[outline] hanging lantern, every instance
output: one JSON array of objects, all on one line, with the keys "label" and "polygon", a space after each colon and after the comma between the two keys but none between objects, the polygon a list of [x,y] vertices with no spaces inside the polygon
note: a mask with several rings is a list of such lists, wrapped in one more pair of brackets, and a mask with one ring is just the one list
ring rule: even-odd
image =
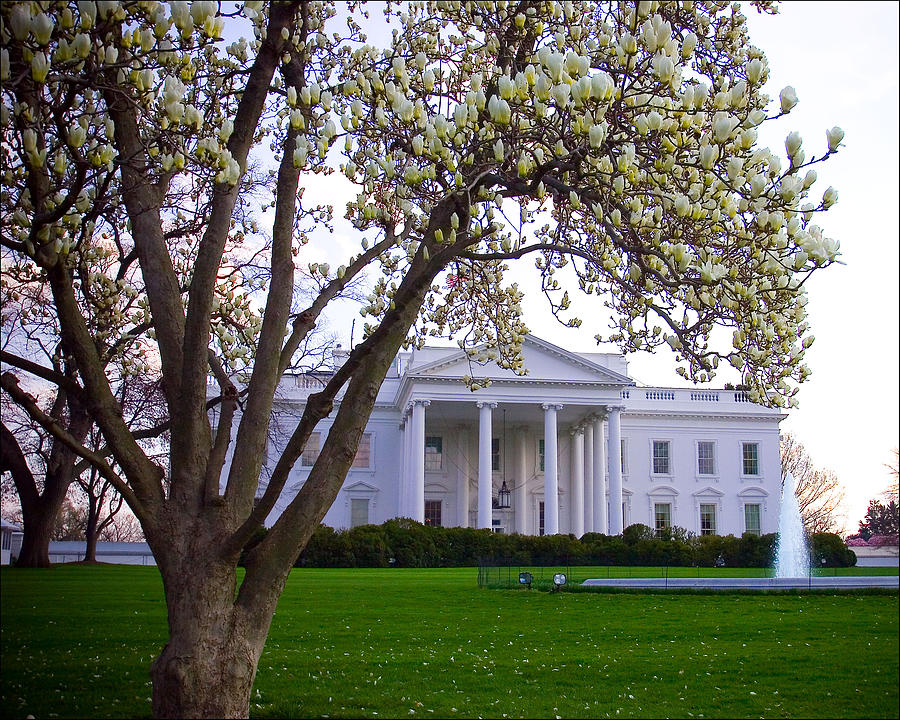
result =
[{"label": "hanging lantern", "polygon": [[511,507],[510,500],[510,492],[508,488],[505,480],[504,480],[499,491],[498,496],[498,508],[505,509]]}]

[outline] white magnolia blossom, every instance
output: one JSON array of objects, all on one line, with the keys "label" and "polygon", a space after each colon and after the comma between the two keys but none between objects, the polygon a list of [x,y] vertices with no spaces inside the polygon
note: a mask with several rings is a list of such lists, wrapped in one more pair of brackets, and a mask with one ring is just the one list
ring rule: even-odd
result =
[{"label": "white magnolia blossom", "polygon": [[[384,48],[336,38],[330,4],[310,4],[307,26],[293,22],[276,34],[278,64],[266,100],[266,122],[253,137],[263,155],[284,160],[308,182],[309,174],[339,167],[358,195],[345,210],[356,226],[396,239],[376,256],[383,270],[365,314],[372,324],[383,320],[403,276],[416,262],[443,262],[456,284],[430,291],[417,330],[461,337],[467,349],[487,343],[508,366],[522,371],[519,349],[526,327],[519,311],[522,290],[504,281],[505,266],[537,244],[554,249],[532,254],[555,312],[569,324],[581,323],[568,309],[573,284],[604,299],[625,322],[596,335],[630,350],[669,343],[689,377],[711,379],[721,359],[743,371],[757,396],[788,405],[796,383],[806,378],[804,277],[836,259],[840,247],[813,227],[812,218],[838,200],[831,187],[817,201],[815,165],[824,155],[792,132],[777,153],[757,146],[759,127],[772,115],[791,112],[799,100],[790,86],[772,104],[760,89],[770,75],[767,59],[747,42],[738,8],[686,3],[675,14],[659,4],[537,3],[448,3],[405,6],[393,16],[397,33]],[[139,109],[140,158],[149,183],[165,179],[165,213],[174,227],[190,225],[182,198],[200,202],[250,181],[248,166],[231,152],[240,135],[233,115],[243,82],[266,36],[269,6],[253,1],[239,7],[253,31],[249,38],[222,40],[223,20],[218,2],[164,4],[78,3],[63,11],[31,2],[3,8],[4,42],[0,57],[4,146],[10,153],[4,179],[12,239],[26,256],[46,262],[86,229],[75,218],[100,201],[108,173],[118,183],[121,124],[108,115],[106,81]],[[63,83],[81,73],[90,81],[61,126],[17,99],[19,76],[37,84],[48,108],[60,103]],[[47,227],[30,228],[38,212],[23,179],[40,167],[56,184],[43,210],[66,199],[69,185],[89,172],[71,207]],[[714,324],[740,331],[741,347],[715,348]],[[236,359],[244,337],[226,324],[215,335]],[[244,219],[258,213],[248,205],[235,215],[234,235],[250,234]],[[845,133],[836,127],[826,131],[826,154],[838,151]],[[109,39],[100,28],[111,21],[124,31]],[[349,257],[341,263],[341,278],[355,267]],[[298,239],[295,255],[308,252]]]}]

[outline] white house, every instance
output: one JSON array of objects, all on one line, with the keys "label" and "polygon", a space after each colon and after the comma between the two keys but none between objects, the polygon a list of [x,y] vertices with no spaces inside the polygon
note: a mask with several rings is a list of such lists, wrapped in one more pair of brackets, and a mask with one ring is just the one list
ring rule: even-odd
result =
[{"label": "white house", "polygon": [[[16,557],[21,546],[22,530],[20,526],[2,519],[0,522],[0,565],[9,565],[14,557]],[[19,547],[15,547],[17,539]]]},{"label": "white house", "polygon": [[[572,352],[530,335],[522,348],[529,375],[521,377],[494,364],[473,365],[460,349],[432,347],[399,354],[381,389],[352,468],[323,522],[338,529],[405,516],[433,525],[474,527],[527,534],[600,532],[617,535],[630,524],[641,523],[657,528],[679,526],[698,534],[771,533],[777,530],[781,478],[779,435],[781,412],[752,403],[742,391],[638,386],[628,375],[626,360],[619,354]],[[323,378],[312,375],[285,376],[277,398],[268,457],[275,458],[303,410],[305,398],[321,386]],[[267,522],[272,523],[304,482],[332,423],[328,418],[318,425]],[[471,392],[462,382],[463,376],[491,377],[490,386]]]}]

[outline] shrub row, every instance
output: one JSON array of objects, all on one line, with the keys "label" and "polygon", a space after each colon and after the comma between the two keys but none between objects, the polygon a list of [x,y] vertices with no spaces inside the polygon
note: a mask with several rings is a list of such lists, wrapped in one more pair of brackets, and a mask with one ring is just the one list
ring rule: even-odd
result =
[{"label": "shrub row", "polygon": [[[320,524],[295,564],[306,567],[454,567],[484,564],[545,565],[583,565],[772,567],[777,536],[745,534],[741,537],[710,535],[700,537],[676,527],[658,538],[651,528],[640,524],[629,526],[620,537],[589,532],[579,539],[572,535],[531,536],[495,533],[485,529],[432,527],[404,518],[390,520],[381,525],[366,525],[339,531]],[[837,534],[822,533],[810,536],[811,562],[816,567],[847,567],[855,564],[856,558]]]}]

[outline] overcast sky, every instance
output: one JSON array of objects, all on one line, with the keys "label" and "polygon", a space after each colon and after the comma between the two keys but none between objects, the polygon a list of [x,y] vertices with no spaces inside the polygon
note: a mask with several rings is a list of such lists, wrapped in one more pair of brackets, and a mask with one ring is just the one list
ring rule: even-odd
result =
[{"label": "overcast sky", "polygon": [[[778,16],[760,16],[747,2],[751,41],[766,53],[771,67],[767,93],[776,100],[783,86],[792,85],[801,101],[786,119],[766,124],[759,141],[784,156],[784,137],[793,130],[801,132],[807,156],[822,154],[826,148],[825,129],[838,125],[847,132],[841,152],[817,168],[819,179],[812,191],[819,196],[831,184],[839,191],[839,203],[818,219],[827,236],[840,240],[843,264],[818,272],[808,284],[810,321],[817,340],[805,357],[814,374],[800,389],[799,408],[791,410],[781,428],[795,434],[818,466],[834,470],[846,488],[846,528],[855,531],[870,498],[879,497],[891,480],[885,464],[893,460],[892,450],[900,444],[898,422],[898,325],[898,110],[898,3],[803,2],[788,0]],[[534,334],[575,351],[598,351],[591,329],[570,330],[551,319],[537,287],[531,287],[525,307],[527,325]],[[685,384],[674,372],[671,354],[661,352],[628,356],[630,373],[640,383],[675,386]],[[321,259],[340,264],[348,252],[358,251],[358,235],[338,221],[335,234],[320,242]],[[306,201],[318,196],[333,203],[340,190],[341,178],[336,174],[306,189]],[[353,309],[331,313],[331,329],[348,342]],[[733,377],[720,374],[712,385],[719,386]],[[582,317],[596,316],[596,307],[578,305],[589,310]],[[357,321],[355,339],[359,339],[362,323]]]}]

